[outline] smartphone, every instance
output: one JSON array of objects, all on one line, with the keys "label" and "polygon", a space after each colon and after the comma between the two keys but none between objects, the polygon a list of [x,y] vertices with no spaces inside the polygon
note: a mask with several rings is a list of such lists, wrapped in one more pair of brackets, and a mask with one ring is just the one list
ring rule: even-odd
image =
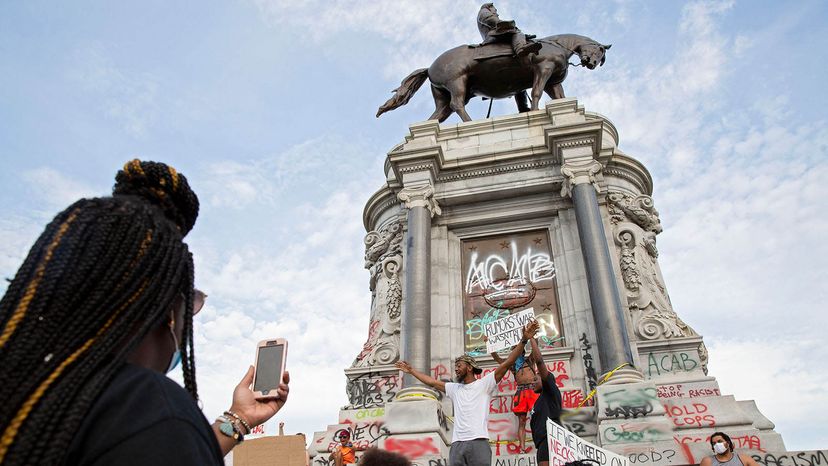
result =
[{"label": "smartphone", "polygon": [[277,338],[275,339],[263,340],[258,343],[257,348],[256,362],[254,368],[254,378],[253,387],[254,397],[258,399],[273,398],[278,398],[277,388],[282,381],[285,368],[287,349],[288,344],[286,339]]}]

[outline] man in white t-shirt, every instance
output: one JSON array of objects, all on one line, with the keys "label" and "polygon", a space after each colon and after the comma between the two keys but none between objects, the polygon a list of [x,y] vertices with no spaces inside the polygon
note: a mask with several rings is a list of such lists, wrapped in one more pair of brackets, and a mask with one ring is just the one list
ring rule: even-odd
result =
[{"label": "man in white t-shirt", "polygon": [[538,321],[533,321],[523,329],[522,342],[514,347],[507,358],[492,372],[478,379],[474,376],[481,374],[482,370],[473,358],[465,354],[455,359],[455,371],[456,379],[459,383],[443,382],[413,368],[405,361],[398,361],[395,366],[404,372],[412,375],[421,382],[445,393],[452,402],[454,415],[454,426],[448,466],[491,466],[491,449],[489,445],[488,420],[489,406],[492,396],[496,393],[498,384],[522,352],[525,344],[529,339],[533,338],[539,327]]}]

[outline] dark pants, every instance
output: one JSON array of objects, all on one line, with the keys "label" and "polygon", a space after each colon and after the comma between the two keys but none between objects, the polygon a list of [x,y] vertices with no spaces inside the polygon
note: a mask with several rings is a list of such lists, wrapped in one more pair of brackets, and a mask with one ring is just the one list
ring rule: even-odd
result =
[{"label": "dark pants", "polygon": [[473,440],[452,442],[449,454],[449,466],[491,466],[491,448],[487,439],[475,439]]},{"label": "dark pants", "polygon": [[549,461],[549,455],[548,444],[546,440],[545,440],[539,444],[535,444],[536,450],[536,456],[539,463],[543,461]]}]

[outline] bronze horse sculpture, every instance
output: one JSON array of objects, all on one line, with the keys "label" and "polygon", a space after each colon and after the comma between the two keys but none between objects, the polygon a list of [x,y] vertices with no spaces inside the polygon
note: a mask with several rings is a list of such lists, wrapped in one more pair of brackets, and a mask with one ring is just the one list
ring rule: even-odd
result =
[{"label": "bronze horse sculpture", "polygon": [[[443,122],[455,111],[463,121],[472,121],[464,107],[473,96],[480,96],[493,99],[515,96],[520,111],[537,110],[544,90],[552,99],[564,98],[562,84],[567,74],[570,57],[575,54],[579,55],[582,66],[593,69],[604,64],[606,52],[612,45],[603,45],[588,37],[572,34],[563,34],[537,39],[542,46],[538,53],[516,58],[509,44],[492,44],[476,47],[464,45],[449,50],[440,55],[429,68],[418,69],[405,78],[389,100],[378,109],[377,116],[406,104],[428,78],[431,82],[431,88],[436,108],[430,118]],[[527,104],[526,88],[531,88],[531,107]]]}]

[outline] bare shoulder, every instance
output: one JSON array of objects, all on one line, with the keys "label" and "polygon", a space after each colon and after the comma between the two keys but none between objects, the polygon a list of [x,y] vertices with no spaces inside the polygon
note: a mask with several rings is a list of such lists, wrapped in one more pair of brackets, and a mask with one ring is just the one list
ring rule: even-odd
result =
[{"label": "bare shoulder", "polygon": [[705,456],[701,461],[699,464],[699,466],[710,466],[712,462],[709,456]]}]

